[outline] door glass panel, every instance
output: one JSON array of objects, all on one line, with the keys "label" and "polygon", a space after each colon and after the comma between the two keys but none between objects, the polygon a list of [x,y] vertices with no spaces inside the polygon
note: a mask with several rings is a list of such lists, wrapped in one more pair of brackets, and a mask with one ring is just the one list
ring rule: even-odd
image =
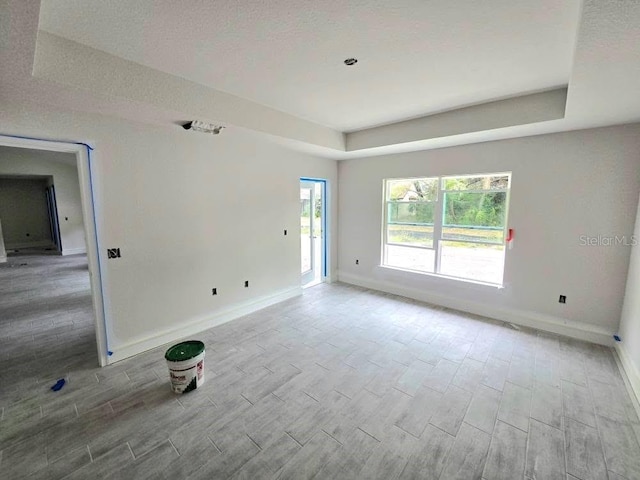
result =
[{"label": "door glass panel", "polygon": [[301,216],[300,220],[301,232],[301,273],[309,272],[312,268],[312,240],[313,236],[312,227],[312,188],[302,187],[300,189],[300,198]]}]

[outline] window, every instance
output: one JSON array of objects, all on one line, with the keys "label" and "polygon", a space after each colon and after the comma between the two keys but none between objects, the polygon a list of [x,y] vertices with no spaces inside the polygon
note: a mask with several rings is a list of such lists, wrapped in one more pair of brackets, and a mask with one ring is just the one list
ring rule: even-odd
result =
[{"label": "window", "polygon": [[510,173],[401,179],[389,179],[384,182],[385,200],[383,243],[383,265],[397,268],[501,285],[503,280]]}]

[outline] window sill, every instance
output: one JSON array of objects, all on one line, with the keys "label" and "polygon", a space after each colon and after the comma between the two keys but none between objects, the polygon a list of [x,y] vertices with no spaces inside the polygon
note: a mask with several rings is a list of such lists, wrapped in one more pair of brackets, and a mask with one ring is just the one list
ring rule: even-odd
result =
[{"label": "window sill", "polygon": [[450,276],[434,273],[420,271],[400,268],[401,267],[395,267],[384,265],[378,265],[377,268],[394,272],[404,273],[435,278],[447,282],[451,282],[457,285],[462,284],[468,285],[470,287],[478,287],[481,289],[490,288],[488,289],[502,290],[505,288],[505,284],[496,284]]}]

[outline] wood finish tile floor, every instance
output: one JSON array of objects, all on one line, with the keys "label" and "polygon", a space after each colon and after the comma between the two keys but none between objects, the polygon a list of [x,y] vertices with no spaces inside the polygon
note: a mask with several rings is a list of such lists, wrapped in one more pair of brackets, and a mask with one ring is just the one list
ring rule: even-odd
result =
[{"label": "wood finish tile floor", "polygon": [[[498,322],[342,284],[314,286],[299,297],[197,335],[206,345],[206,382],[200,389],[179,397],[170,392],[163,347],[103,369],[97,367],[86,259],[78,257],[16,257],[0,268],[0,478],[249,479],[374,478],[467,479],[640,479],[640,423],[609,348],[524,329],[516,330]],[[57,393],[48,388],[62,376],[68,384]]]}]

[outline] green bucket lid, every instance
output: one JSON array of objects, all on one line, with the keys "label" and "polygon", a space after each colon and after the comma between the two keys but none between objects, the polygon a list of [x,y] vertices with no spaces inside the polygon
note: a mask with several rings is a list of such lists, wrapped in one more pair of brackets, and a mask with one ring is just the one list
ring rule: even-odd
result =
[{"label": "green bucket lid", "polygon": [[205,346],[203,342],[195,340],[191,340],[174,345],[167,350],[165,354],[165,359],[169,361],[176,362],[188,360],[196,357],[205,351]]}]

